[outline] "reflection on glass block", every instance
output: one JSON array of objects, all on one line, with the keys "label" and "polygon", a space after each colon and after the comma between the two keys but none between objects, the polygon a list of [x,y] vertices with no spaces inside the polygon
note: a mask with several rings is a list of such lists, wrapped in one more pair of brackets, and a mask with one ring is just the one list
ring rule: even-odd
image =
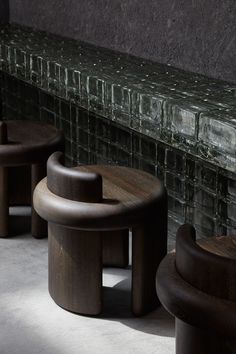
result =
[{"label": "reflection on glass block", "polygon": [[166,172],[165,177],[165,181],[167,189],[173,194],[174,194],[182,198],[185,198],[185,180],[182,178],[177,177],[176,175],[172,173]]},{"label": "reflection on glass block", "polygon": [[235,128],[236,88],[234,84],[222,82],[160,64],[120,54],[75,41],[45,34],[10,25],[0,29],[0,50],[1,110],[4,119],[34,119],[49,122],[64,130],[66,137],[66,154],[68,161],[83,163],[100,163],[119,164],[142,169],[160,177],[166,185],[169,193],[170,218],[178,223],[189,222],[197,225],[198,231],[202,236],[211,235],[217,232],[230,233],[235,227],[236,183]]},{"label": "reflection on glass block", "polygon": [[194,200],[200,209],[207,215],[214,216],[216,212],[216,195],[214,194],[212,194],[205,190],[196,188],[194,196]]},{"label": "reflection on glass block", "polygon": [[170,215],[172,215],[176,217],[184,220],[185,218],[186,204],[184,200],[177,198],[169,192],[168,197],[168,206]]},{"label": "reflection on glass block", "polygon": [[195,226],[199,237],[205,236],[209,237],[214,236],[217,232],[216,220],[207,215],[204,214],[201,210],[196,208],[195,210],[194,217],[194,224]]},{"label": "reflection on glass block", "polygon": [[211,166],[205,164],[199,161],[196,165],[196,177],[198,181],[199,184],[205,188],[206,187],[210,190],[216,193],[217,187],[217,171]]},{"label": "reflection on glass block", "polygon": [[215,160],[220,162],[222,166],[226,166],[230,169],[235,170],[236,156],[236,115],[231,116],[230,113],[228,116],[215,114],[211,116],[209,115],[201,115],[200,119],[199,130],[200,152],[205,156],[211,157]]},{"label": "reflection on glass block", "polygon": [[131,90],[127,88],[120,85],[112,85],[112,118],[116,121],[125,125],[128,126],[130,125],[131,107]]},{"label": "reflection on glass block", "polygon": [[166,168],[169,170],[175,171],[175,173],[180,174],[184,176],[185,175],[186,165],[186,157],[183,153],[176,150],[170,149],[169,148],[166,152]]}]

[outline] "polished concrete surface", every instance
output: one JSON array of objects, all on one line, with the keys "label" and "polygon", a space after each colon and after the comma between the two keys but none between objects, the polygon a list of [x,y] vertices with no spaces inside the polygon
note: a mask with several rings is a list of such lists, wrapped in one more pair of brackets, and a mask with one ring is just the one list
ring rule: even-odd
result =
[{"label": "polished concrete surface", "polygon": [[129,293],[130,283],[130,270],[106,268],[103,275],[104,291],[104,313],[98,317],[81,316],[67,312],[56,305],[49,295],[47,288],[47,239],[37,240],[32,238],[29,233],[29,208],[13,208],[11,212],[11,229],[10,236],[5,239],[0,239],[0,354],[91,354],[95,353],[108,354],[118,353],[127,354],[174,354],[174,320],[162,307],[144,317],[140,318],[133,317],[129,308],[130,297]]}]

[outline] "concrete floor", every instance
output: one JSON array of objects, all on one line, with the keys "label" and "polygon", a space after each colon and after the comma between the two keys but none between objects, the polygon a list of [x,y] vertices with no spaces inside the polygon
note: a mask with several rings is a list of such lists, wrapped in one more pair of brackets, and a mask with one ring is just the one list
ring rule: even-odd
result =
[{"label": "concrete floor", "polygon": [[104,289],[104,313],[98,317],[89,317],[72,314],[58,307],[50,297],[47,288],[47,239],[37,240],[33,239],[28,232],[30,220],[28,208],[14,208],[11,218],[11,237],[4,239],[0,239],[0,354],[92,354],[96,353],[107,354],[119,353],[126,354],[147,354],[151,353],[162,354],[174,354],[174,320],[163,308],[159,308],[147,316],[140,318],[133,317],[129,309],[130,270],[106,268],[103,275]]}]

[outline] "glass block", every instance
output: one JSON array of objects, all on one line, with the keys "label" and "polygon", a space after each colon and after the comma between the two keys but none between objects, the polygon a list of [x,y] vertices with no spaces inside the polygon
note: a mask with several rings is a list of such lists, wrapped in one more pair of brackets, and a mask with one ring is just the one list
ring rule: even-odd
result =
[{"label": "glass block", "polygon": [[65,136],[65,138],[71,141],[72,141],[71,136],[71,123],[68,121],[61,118],[60,121],[60,130],[61,128]]},{"label": "glass block", "polygon": [[78,138],[77,143],[81,146],[82,146],[87,149],[89,150],[90,146],[89,148],[89,136],[88,132],[83,130],[79,128],[77,130],[77,140]]},{"label": "glass block", "polygon": [[149,161],[141,159],[140,158],[139,164],[139,168],[146,172],[151,174],[155,176],[157,175],[157,165],[153,164]]},{"label": "glass block", "polygon": [[199,187],[196,187],[195,190],[194,196],[194,200],[196,204],[196,206],[200,209],[207,215],[213,216],[216,215],[216,204],[217,196],[203,189],[199,189]]},{"label": "glass block", "polygon": [[111,124],[110,129],[110,135],[109,137],[111,141],[111,143],[116,145],[126,150],[131,153],[132,142],[132,138],[131,133],[129,130],[121,129],[121,128]]},{"label": "glass block", "polygon": [[235,171],[236,159],[236,115],[229,115],[216,113],[211,115],[207,114],[202,114],[200,118],[199,130],[199,134],[200,148],[199,150],[202,155],[212,159],[213,160],[219,162],[222,167],[226,167],[230,170]]},{"label": "glass block", "polygon": [[120,85],[114,85],[116,84],[112,85],[112,119],[126,126],[130,126],[131,108],[131,90],[127,88]]},{"label": "glass block", "polygon": [[153,140],[142,138],[140,140],[140,153],[143,159],[144,159],[153,163],[154,164],[156,164],[157,158],[157,147],[156,143]]},{"label": "glass block", "polygon": [[101,119],[98,119],[96,123],[96,134],[98,138],[103,138],[101,139],[109,141],[110,139],[111,130],[110,123],[109,121],[105,121]]},{"label": "glass block", "polygon": [[154,97],[150,95],[146,94],[139,94],[139,131],[148,136],[156,138],[156,137],[160,136],[160,132],[162,127],[162,111],[163,99],[159,97]]},{"label": "glass block", "polygon": [[219,214],[224,222],[231,223],[235,223],[236,225],[236,203],[229,201],[220,200],[219,203]]},{"label": "glass block", "polygon": [[95,112],[101,113],[104,109],[104,105],[105,95],[104,97],[105,91],[104,92],[105,88],[104,80],[102,80],[97,77],[88,76],[87,79],[87,89],[89,101],[89,109]]},{"label": "glass block", "polygon": [[47,82],[48,88],[47,86],[48,91],[54,94],[59,94],[60,92],[60,84],[61,86],[60,79],[60,73],[61,67],[58,63],[49,61],[47,63]]},{"label": "glass block", "polygon": [[166,172],[165,175],[165,184],[167,188],[168,191],[171,191],[171,193],[176,195],[182,198],[185,198],[185,180],[182,178],[178,177],[174,174],[169,172]]},{"label": "glass block", "polygon": [[80,102],[81,90],[80,83],[81,79],[80,77],[81,73],[77,70],[69,69],[67,71],[67,77],[66,94],[66,98],[76,103],[78,103]]},{"label": "glass block", "polygon": [[40,108],[40,120],[43,122],[54,125],[55,123],[55,116],[54,112],[52,112],[46,109],[42,108]]},{"label": "glass block", "polygon": [[28,74],[26,65],[27,61],[27,55],[25,51],[20,50],[16,48],[14,51],[15,67],[15,72],[18,77],[22,79],[26,79]]},{"label": "glass block", "polygon": [[168,207],[170,215],[174,216],[177,219],[181,220],[185,220],[186,204],[186,202],[182,199],[178,198],[174,195],[172,195],[169,191],[168,196]]},{"label": "glass block", "polygon": [[227,198],[229,201],[230,199],[232,200],[236,199],[236,175],[227,171],[221,170],[220,171],[218,179],[218,190],[221,197],[222,198]]},{"label": "glass block", "polygon": [[111,163],[129,167],[131,166],[131,154],[127,151],[119,148],[118,146],[110,144],[109,147],[109,155],[108,162]]},{"label": "glass block", "polygon": [[200,113],[214,109],[214,105],[213,107],[199,101],[192,99],[182,99],[176,100],[168,100],[164,102],[164,114],[163,125],[166,130],[169,131],[169,136],[178,142],[191,146],[195,146],[197,141],[197,137],[199,121],[199,117]]},{"label": "glass block", "polygon": [[89,151],[82,147],[78,146],[78,152],[77,157],[79,165],[80,164],[88,164],[90,159]]},{"label": "glass block", "polygon": [[185,175],[186,165],[186,155],[181,152],[177,150],[167,149],[166,152],[166,166],[167,170],[171,170],[176,172],[174,173],[181,175]]},{"label": "glass block", "polygon": [[194,218],[194,223],[197,233],[198,237],[211,237],[217,234],[217,223],[216,219],[209,217],[211,216],[206,215],[201,211],[199,209],[195,209]]},{"label": "glass block", "polygon": [[196,165],[196,177],[198,181],[199,184],[205,188],[207,188],[213,192],[216,193],[217,189],[217,183],[218,173],[217,169],[212,168],[212,166],[208,165],[205,164],[201,162],[197,162]]},{"label": "glass block", "polygon": [[195,161],[192,156],[191,158],[188,154],[186,157],[186,177],[193,182],[195,182],[196,176],[196,159]]},{"label": "glass block", "polygon": [[39,102],[40,106],[51,111],[54,111],[55,107],[55,97],[46,93],[41,91],[39,94]]}]

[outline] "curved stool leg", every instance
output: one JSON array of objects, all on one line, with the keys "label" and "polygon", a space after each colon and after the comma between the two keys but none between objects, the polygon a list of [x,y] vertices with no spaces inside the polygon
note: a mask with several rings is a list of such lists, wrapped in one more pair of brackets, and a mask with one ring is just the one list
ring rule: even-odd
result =
[{"label": "curved stool leg", "polygon": [[103,265],[106,266],[123,267],[127,267],[129,262],[129,231],[128,229],[126,230],[108,231],[102,232],[103,246]]},{"label": "curved stool leg", "polygon": [[156,308],[159,303],[156,293],[155,282],[156,272],[159,264],[166,254],[167,250],[167,206],[163,203],[162,207],[156,209],[144,224],[132,230],[132,309],[133,313],[138,316],[146,314]]},{"label": "curved stool leg", "polygon": [[219,353],[230,354],[234,354],[236,349],[236,340],[234,339],[230,340],[226,338],[221,337],[219,334],[195,327],[192,326],[176,318],[176,354],[214,354]]},{"label": "curved stool leg", "polygon": [[[33,206],[33,202],[30,204],[32,205],[31,226],[31,232],[33,237],[38,238],[42,238],[47,236],[47,222],[40,217],[36,212]],[[42,163],[44,164],[35,164],[31,166],[31,196],[33,196],[33,192],[35,188],[39,181],[43,179],[46,175],[46,163]]]},{"label": "curved stool leg", "polygon": [[9,195],[8,184],[8,171],[7,167],[2,167],[1,165],[0,170],[0,237],[6,237],[8,234],[9,214]]},{"label": "curved stool leg", "polygon": [[96,315],[100,313],[102,308],[102,240],[100,232],[92,232],[70,229],[50,223],[48,224],[49,242],[49,290],[50,294],[56,303],[67,310],[77,313],[91,315]]}]

